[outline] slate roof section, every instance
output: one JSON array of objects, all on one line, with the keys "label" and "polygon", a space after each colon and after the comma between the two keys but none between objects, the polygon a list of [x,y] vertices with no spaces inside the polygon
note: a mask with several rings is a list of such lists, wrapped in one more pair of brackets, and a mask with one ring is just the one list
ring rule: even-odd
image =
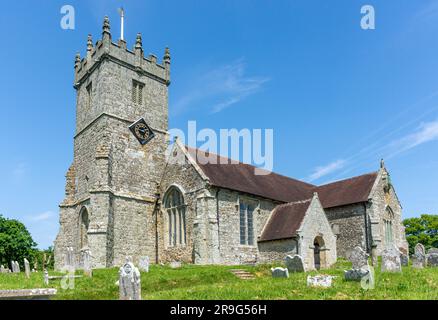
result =
[{"label": "slate roof section", "polygon": [[297,235],[297,231],[300,227],[310,205],[312,199],[309,200],[298,202],[284,204],[278,206],[273,210],[258,242],[262,242],[292,238]]},{"label": "slate roof section", "polygon": [[[315,186],[304,182],[273,173],[265,175],[254,175],[255,166],[250,165],[239,162],[235,164],[230,163],[230,159],[219,156],[215,154],[207,154],[203,151],[191,148],[186,148],[189,152],[203,172],[209,178],[212,185],[242,192],[281,202],[292,202],[310,198],[312,196]],[[209,157],[216,159],[215,163],[206,163]]]},{"label": "slate roof section", "polygon": [[[209,178],[211,185],[242,192],[285,203],[301,201],[311,198],[316,191],[324,209],[369,201],[367,200],[378,174],[379,173],[375,172],[320,186],[316,186],[311,184],[287,177],[274,173],[270,173],[266,175],[254,175],[255,166],[238,162],[231,164],[230,159],[213,154],[207,153],[198,149],[186,147],[188,151],[204,173]],[[215,160],[214,163],[206,160]]]},{"label": "slate roof section", "polygon": [[317,187],[316,191],[318,194],[323,207],[325,209],[363,202],[367,202],[371,191],[377,177],[378,173],[375,172],[335,182]]}]

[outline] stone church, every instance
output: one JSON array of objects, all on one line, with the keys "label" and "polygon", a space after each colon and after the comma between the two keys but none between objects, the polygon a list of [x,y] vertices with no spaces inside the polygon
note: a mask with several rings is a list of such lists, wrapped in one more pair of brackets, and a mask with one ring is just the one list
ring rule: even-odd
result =
[{"label": "stone church", "polygon": [[67,248],[72,248],[78,262],[83,250],[90,250],[94,268],[120,266],[128,255],[136,262],[143,256],[149,256],[151,261],[157,263],[176,261],[198,264],[239,264],[283,261],[286,255],[300,254],[308,270],[328,267],[355,246],[380,253],[385,246],[394,245],[402,250],[408,249],[401,218],[402,209],[383,161],[378,171],[320,186],[314,185],[273,173],[266,175],[255,175],[253,166],[239,162],[225,163],[229,160],[213,155],[219,161],[207,161],[212,155],[186,146],[176,139],[170,149],[168,129],[168,93],[171,58],[167,47],[160,63],[155,55],[144,56],[141,34],[137,35],[134,47],[131,51],[124,40],[112,41],[109,19],[105,17],[103,25],[102,38],[95,43],[88,37],[86,57],[76,54],[74,85],[77,95],[73,162],[66,175],[65,199],[60,205],[60,229],[55,242],[55,267],[62,268]]}]

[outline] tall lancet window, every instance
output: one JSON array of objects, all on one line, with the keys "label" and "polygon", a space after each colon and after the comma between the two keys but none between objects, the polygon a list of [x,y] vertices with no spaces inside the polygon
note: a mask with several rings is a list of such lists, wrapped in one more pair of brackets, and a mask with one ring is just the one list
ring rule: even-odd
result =
[{"label": "tall lancet window", "polygon": [[240,244],[243,245],[250,245],[250,246],[254,245],[254,224],[253,217],[254,207],[248,204],[242,203],[241,201],[240,206]]},{"label": "tall lancet window", "polygon": [[171,187],[166,193],[164,199],[164,207],[167,213],[167,219],[168,221],[167,226],[168,246],[184,246],[186,243],[186,205],[184,204],[184,200],[183,195],[179,189],[175,187]]},{"label": "tall lancet window", "polygon": [[88,238],[89,218],[88,211],[85,207],[81,209],[80,216],[80,247],[81,249],[89,247],[88,246]]},{"label": "tall lancet window", "polygon": [[392,245],[394,241],[393,228],[394,214],[391,208],[387,207],[383,221],[384,223],[384,237],[386,246],[388,246]]}]

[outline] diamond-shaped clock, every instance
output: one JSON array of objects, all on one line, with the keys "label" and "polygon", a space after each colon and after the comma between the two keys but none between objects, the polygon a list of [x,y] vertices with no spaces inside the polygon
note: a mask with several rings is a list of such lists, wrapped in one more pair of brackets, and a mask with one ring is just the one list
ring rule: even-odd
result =
[{"label": "diamond-shaped clock", "polygon": [[142,118],[141,118],[130,126],[129,129],[138,140],[141,145],[144,145],[150,141],[155,135],[151,128],[147,125],[146,121]]}]

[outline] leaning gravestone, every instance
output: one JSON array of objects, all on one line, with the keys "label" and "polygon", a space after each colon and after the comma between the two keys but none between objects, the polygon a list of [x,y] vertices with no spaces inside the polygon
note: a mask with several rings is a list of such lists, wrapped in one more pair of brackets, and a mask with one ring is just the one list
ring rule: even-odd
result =
[{"label": "leaning gravestone", "polygon": [[150,260],[148,256],[143,256],[145,257],[140,257],[139,262],[139,270],[140,270],[144,272],[149,272],[149,266]]},{"label": "leaning gravestone", "polygon": [[303,260],[301,256],[300,255],[296,255],[292,256],[288,255],[285,259],[285,263],[289,273],[302,272],[306,271],[305,270]]},{"label": "leaning gravestone", "polygon": [[30,271],[31,273],[30,268],[29,262],[25,257],[24,260],[24,264],[25,270],[25,274],[27,278],[30,278]]},{"label": "leaning gravestone", "polygon": [[141,300],[141,287],[140,272],[128,258],[126,262],[120,269],[119,272],[119,300]]},{"label": "leaning gravestone", "polygon": [[428,253],[427,256],[427,266],[432,267],[438,267],[438,253]]},{"label": "leaning gravestone", "polygon": [[272,276],[274,278],[289,278],[289,273],[287,268],[284,268],[279,267],[275,268],[271,268]]},{"label": "leaning gravestone", "polygon": [[368,258],[369,256],[361,247],[357,246],[351,250],[347,253],[347,257],[352,263],[352,268],[355,269],[359,269],[363,267],[368,265]]},{"label": "leaning gravestone", "polygon": [[392,246],[385,249],[382,253],[382,262],[381,271],[384,272],[401,272],[401,270],[400,251],[396,248]]},{"label": "leaning gravestone", "polygon": [[344,277],[346,281],[360,281],[370,273],[370,267],[368,263],[368,259],[369,255],[358,245],[351,250],[347,253],[347,257],[352,264],[352,269],[344,271]]},{"label": "leaning gravestone", "polygon": [[421,269],[425,267],[426,263],[426,258],[425,249],[423,245],[419,243],[415,246],[414,250],[414,254],[412,257],[412,267],[414,268]]}]

